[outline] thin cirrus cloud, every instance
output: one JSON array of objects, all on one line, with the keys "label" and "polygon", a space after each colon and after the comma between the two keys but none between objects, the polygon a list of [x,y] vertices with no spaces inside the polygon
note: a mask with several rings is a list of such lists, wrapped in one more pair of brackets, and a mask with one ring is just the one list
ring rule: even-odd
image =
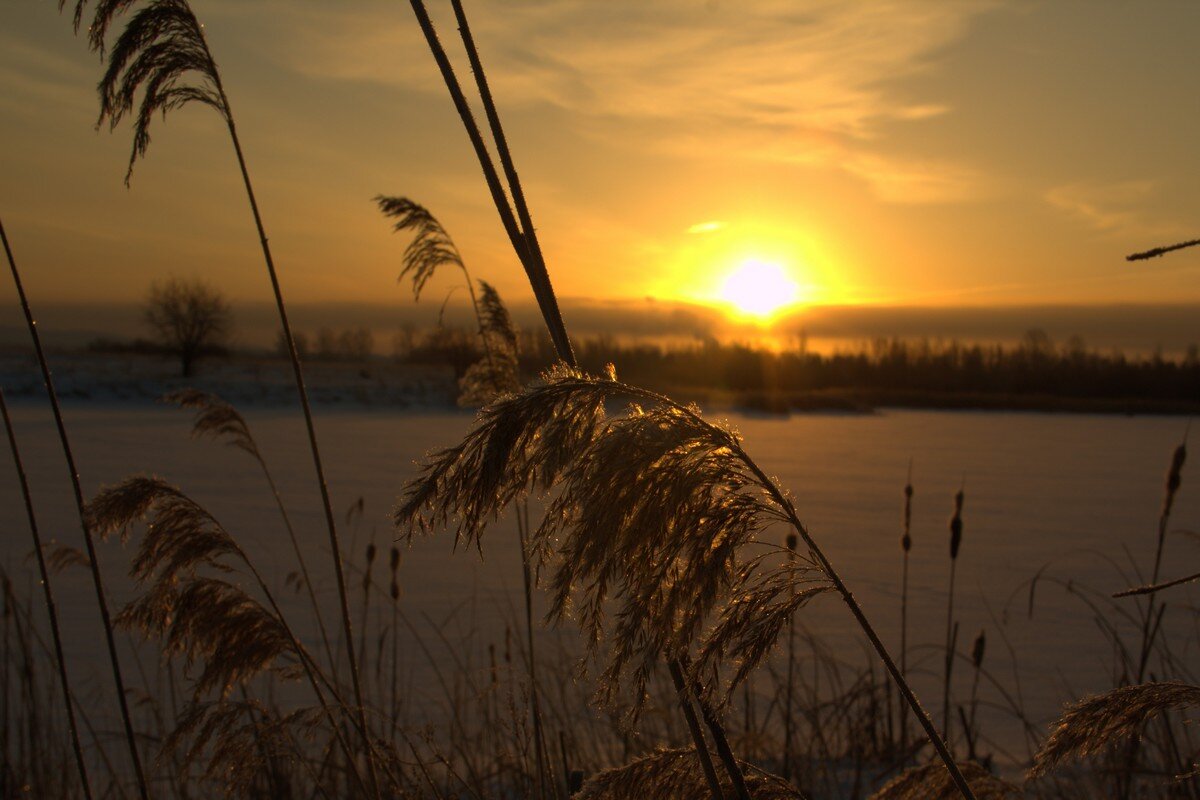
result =
[{"label": "thin cirrus cloud", "polygon": [[1105,183],[1076,183],[1050,188],[1043,197],[1049,205],[1095,231],[1118,236],[1168,236],[1181,234],[1183,227],[1171,219],[1153,217],[1146,211],[1158,194],[1159,186],[1155,181],[1136,180]]},{"label": "thin cirrus cloud", "polygon": [[[584,134],[614,137],[627,125],[638,126],[631,145],[661,155],[763,159],[841,169],[866,182],[882,201],[955,202],[970,197],[979,175],[965,166],[887,153],[887,126],[922,123],[953,111],[937,98],[910,99],[896,89],[897,82],[935,67],[938,52],[961,38],[980,14],[996,6],[989,0],[911,0],[867,3],[821,2],[798,4],[781,0],[700,3],[682,0],[587,2],[580,0],[517,0],[499,7],[480,4],[471,9],[473,31],[486,57],[493,88],[506,104],[534,114],[543,106],[566,111]],[[363,6],[353,14],[307,3],[288,36],[278,39],[279,58],[292,69],[314,78],[372,82],[416,91],[443,91],[413,23],[391,6]],[[453,19],[439,19],[449,47]]]}]

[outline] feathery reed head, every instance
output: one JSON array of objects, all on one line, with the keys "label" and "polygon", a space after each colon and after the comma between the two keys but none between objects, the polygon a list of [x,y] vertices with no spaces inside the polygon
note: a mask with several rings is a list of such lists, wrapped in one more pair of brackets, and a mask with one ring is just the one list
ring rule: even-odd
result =
[{"label": "feathery reed head", "polygon": [[[602,771],[588,778],[578,793],[574,795],[575,800],[626,800],[633,797],[642,800],[677,800],[681,798],[712,797],[694,749],[659,750],[637,759],[626,765]],[[745,772],[746,784],[752,800],[805,800],[805,796],[778,777],[763,772],[744,762],[739,762]],[[723,795],[728,798],[738,797],[723,770],[719,775]]]},{"label": "feathery reed head", "polygon": [[[772,644],[786,618],[815,592],[784,592],[785,578],[772,579],[760,561],[743,562],[739,553],[770,521],[787,521],[753,471],[733,431],[704,421],[696,411],[634,387],[560,368],[544,375],[543,383],[485,408],[462,445],[435,454],[405,490],[394,518],[402,533],[457,524],[456,542],[478,543],[484,526],[514,500],[533,490],[559,490],[529,543],[541,567],[554,555],[549,619],[573,615],[587,635],[593,656],[602,638],[611,646],[601,681],[600,700],[611,701],[623,683],[640,699],[649,676],[665,654],[675,658],[686,652],[724,599],[739,598],[707,651],[707,665],[728,653],[755,664]],[[605,420],[604,401],[621,396],[649,402],[646,408],[632,404],[625,416]],[[786,567],[791,578],[815,569],[806,558]],[[746,612],[770,609],[770,623],[756,628]]]},{"label": "feathery reed head", "polygon": [[478,303],[480,333],[485,351],[483,357],[468,368],[459,382],[460,392],[458,404],[464,407],[479,407],[520,390],[517,336],[508,312],[496,290],[487,282],[479,280],[480,292]]},{"label": "feathery reed head", "polygon": [[229,533],[205,510],[176,488],[157,478],[136,476],[101,491],[86,507],[89,528],[102,538],[116,533],[127,541],[132,525],[151,515],[131,565],[131,573],[141,584],[151,580],[173,581],[183,573],[190,573],[203,564],[227,570],[217,560],[228,554],[242,554]]},{"label": "feathery reed head", "polygon": [[[939,761],[907,769],[870,796],[870,800],[957,800],[963,795],[953,781],[945,765]],[[978,800],[1016,800],[1022,795],[1016,787],[989,773],[985,768],[974,762],[958,762],[958,767]]]},{"label": "feathery reed head", "polygon": [[[88,28],[89,47],[107,56],[106,70],[98,86],[101,108],[97,125],[107,123],[114,130],[124,117],[132,112],[140,92],[141,100],[134,123],[134,141],[125,181],[128,185],[136,159],[145,154],[150,141],[149,125],[156,112],[164,115],[194,101],[212,107],[229,123],[230,117],[215,64],[204,37],[203,28],[185,0],[151,0],[133,15],[113,46],[106,51],[107,32],[115,20],[134,6],[134,0],[98,0],[92,22]],[[76,30],[80,27],[87,0],[78,0],[73,14]]]},{"label": "feathery reed head", "polygon": [[1148,720],[1166,711],[1200,706],[1200,687],[1188,684],[1154,682],[1120,688],[1086,698],[1068,706],[1052,727],[1052,731],[1036,755],[1029,774],[1031,778],[1042,775],[1067,759],[1085,757],[1098,753],[1139,733]]},{"label": "feathery reed head", "polygon": [[436,218],[423,206],[407,198],[378,195],[373,199],[384,216],[394,219],[393,229],[397,232],[411,230],[416,234],[404,251],[401,271],[398,280],[411,276],[413,295],[418,300],[424,286],[442,264],[451,264],[464,270],[463,261],[452,239]]},{"label": "feathery reed head", "polygon": [[226,444],[243,450],[261,463],[263,459],[247,423],[240,413],[230,404],[214,394],[190,388],[167,393],[160,398],[162,402],[175,404],[183,408],[195,411],[191,435],[195,438],[205,436],[225,440]]},{"label": "feathery reed head", "polygon": [[236,684],[244,683],[267,669],[274,669],[289,678],[296,677],[296,664],[277,664],[293,655],[293,643],[280,621],[238,586],[219,579],[194,577],[182,582],[160,581],[125,607],[114,619],[117,625],[146,635],[160,637],[165,655],[182,654],[189,666],[199,660],[204,660],[203,670],[195,682],[196,697],[216,689],[223,696]]},{"label": "feathery reed head", "polygon": [[1181,484],[1181,477],[1182,469],[1186,460],[1186,441],[1182,441],[1174,450],[1166,481],[1166,490],[1163,509],[1164,516],[1169,514],[1176,494]]}]

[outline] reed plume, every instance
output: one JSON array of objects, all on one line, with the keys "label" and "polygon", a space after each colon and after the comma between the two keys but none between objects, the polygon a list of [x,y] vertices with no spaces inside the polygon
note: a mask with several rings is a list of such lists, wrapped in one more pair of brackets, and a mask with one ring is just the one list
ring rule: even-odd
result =
[{"label": "reed plume", "polygon": [[[132,15],[112,48],[106,49],[106,35],[113,22],[137,4],[137,0],[97,0],[88,35],[90,48],[107,56],[106,70],[98,88],[101,106],[99,125],[107,121],[112,130],[132,111],[139,91],[142,99],[134,122],[134,138],[126,180],[127,185],[136,159],[145,155],[150,140],[149,125],[156,113],[166,114],[194,102],[208,106],[220,114],[227,127],[254,220],[288,350],[322,500],[338,592],[348,662],[371,776],[373,793],[378,796],[375,762],[370,744],[357,659],[355,653],[340,542],[299,357],[267,237],[254,192],[230,104],[201,25],[186,0],[148,0]],[[73,17],[78,31],[88,0],[77,0]]]},{"label": "reed plume", "polygon": [[[943,763],[932,763],[907,769],[870,796],[870,800],[952,800],[959,796],[959,791]],[[981,766],[972,762],[960,762],[958,767],[969,782],[978,800],[1015,800],[1023,796],[1018,788],[993,775]]]},{"label": "reed plume", "polygon": [[1036,754],[1029,777],[1039,777],[1068,759],[1086,757],[1103,752],[1114,745],[1135,738],[1149,720],[1168,711],[1200,707],[1200,687],[1188,684],[1151,682],[1116,689],[1086,698],[1068,706],[1052,727],[1052,732]]},{"label": "reed plume", "polygon": [[[670,800],[699,797],[705,794],[709,787],[697,769],[698,763],[695,751],[688,749],[663,749],[643,756],[626,765],[600,772],[587,779],[573,800],[624,800],[635,797],[641,800]],[[755,769],[752,765],[741,762],[746,774],[746,783],[753,800],[805,800],[805,796],[782,780]],[[726,780],[721,782],[721,798],[735,798],[732,785]]]},{"label": "reed plume", "polygon": [[[292,631],[270,588],[233,536],[208,512],[175,487],[155,477],[135,476],[101,491],[87,506],[87,519],[98,535],[129,539],[134,526],[145,522],[131,565],[131,575],[143,590],[117,617],[122,626],[163,640],[165,652],[182,654],[188,663],[205,662],[197,681],[194,701],[212,690],[224,697],[234,685],[241,685],[267,670],[288,679],[307,678],[332,733],[346,755],[359,785],[369,786],[354,770],[355,756],[342,735],[342,723],[336,716],[327,693],[339,709],[345,707],[338,692]],[[267,606],[230,581],[201,574],[203,568],[225,576],[238,568],[249,573]]]},{"label": "reed plume", "polygon": [[[648,677],[658,659],[683,656],[695,640],[706,657],[700,663],[708,671],[719,654],[737,653],[751,659],[770,648],[794,607],[782,582],[763,578],[756,561],[739,557],[771,521],[793,526],[809,547],[810,557],[792,567],[836,587],[897,681],[899,672],[849,592],[802,525],[789,498],[747,455],[734,432],[703,420],[698,411],[648,391],[559,366],[545,375],[542,384],[486,407],[461,445],[432,454],[403,492],[393,518],[402,536],[452,526],[456,543],[479,546],[484,527],[514,501],[532,492],[558,491],[532,541],[541,566],[550,566],[550,621],[573,615],[587,636],[593,656],[602,640],[611,644],[597,697],[609,702],[622,687],[632,691],[634,714],[641,706]],[[949,755],[905,683],[901,687],[943,758]],[[725,623],[704,636],[706,624],[727,599],[754,596],[730,607]],[[603,415],[606,401],[622,397],[635,401],[625,416],[609,420]],[[739,623],[739,613],[756,607],[775,610],[760,626]],[[618,604],[611,623],[604,612],[609,599]],[[964,781],[959,784],[965,796],[972,796]]]},{"label": "reed plume", "polygon": [[282,519],[300,570],[300,574],[328,659],[335,664],[335,651],[331,645],[316,596],[315,589],[293,525],[271,473],[247,422],[237,409],[217,395],[188,388],[163,395],[162,400],[195,412],[191,434],[193,438],[204,436],[219,440],[248,454],[259,466],[266,480]]}]

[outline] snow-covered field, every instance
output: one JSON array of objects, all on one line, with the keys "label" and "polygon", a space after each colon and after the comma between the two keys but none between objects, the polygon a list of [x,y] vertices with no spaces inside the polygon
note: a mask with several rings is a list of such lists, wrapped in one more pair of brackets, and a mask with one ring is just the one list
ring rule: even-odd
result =
[{"label": "snow-covered field", "polygon": [[[810,414],[783,419],[726,415],[745,437],[748,451],[794,495],[802,515],[891,645],[898,641],[902,487],[912,458],[914,497],[911,629],[919,692],[936,706],[948,571],[948,524],[954,492],[965,482],[965,535],[958,567],[960,646],[965,651],[981,627],[989,630],[987,665],[1011,691],[1017,682],[1000,631],[1013,643],[1024,702],[1034,719],[1048,720],[1063,700],[1111,685],[1111,652],[1079,598],[1049,580],[1039,585],[1030,619],[1028,581],[1047,563],[1046,575],[1109,593],[1136,579],[1116,574],[1109,560],[1127,564],[1126,549],[1144,569],[1152,560],[1165,468],[1186,426],[1182,418],[1035,414],[887,411],[873,415]],[[189,438],[190,414],[152,403],[145,395],[123,396],[59,364],[56,372],[66,388],[66,415],[86,493],[138,472],[156,473],[178,484],[219,518],[279,583],[294,568],[282,526],[257,465],[238,450]],[[342,515],[362,497],[363,513],[343,522],[349,559],[360,564],[369,539],[386,551],[395,537],[387,511],[423,453],[456,442],[470,426],[471,414],[430,403],[431,389],[410,393],[407,406],[346,400],[318,404],[317,424],[336,510]],[[453,552],[450,537],[432,537],[403,550],[402,605],[415,624],[428,627],[452,618],[452,629],[471,633],[479,643],[502,642],[519,609],[520,573],[514,527],[508,518],[494,526],[481,552]],[[246,415],[291,511],[333,618],[334,604],[327,542],[301,418],[286,398],[284,376],[273,372],[258,385],[244,375],[227,383]],[[6,364],[5,389],[16,394],[14,416],[44,535],[76,546],[80,539],[52,421],[35,387],[24,393],[11,389]],[[56,583],[75,671],[104,687],[91,586],[83,573],[68,571]],[[32,576],[27,530],[11,461],[0,458],[0,521],[9,572]],[[864,651],[845,608],[828,596],[803,611],[803,621],[851,660]],[[1200,491],[1186,468],[1172,528],[1200,529]],[[1167,577],[1194,572],[1200,553],[1186,537],[1171,536],[1164,565]],[[116,599],[130,596],[122,575],[129,555],[111,542],[101,556]],[[1020,729],[1006,714],[983,711],[984,734],[1015,745]],[[1185,656],[1195,646],[1182,612],[1168,633]],[[424,656],[414,647],[407,654],[413,671],[429,668]],[[1186,586],[1169,597],[1174,605],[1189,602],[1194,595]],[[303,620],[307,604],[292,596],[289,610]],[[969,689],[967,669],[959,671],[961,691]],[[998,697],[987,685],[980,692],[988,702]],[[207,388],[222,388],[210,373]],[[375,376],[362,381],[391,386]]]}]

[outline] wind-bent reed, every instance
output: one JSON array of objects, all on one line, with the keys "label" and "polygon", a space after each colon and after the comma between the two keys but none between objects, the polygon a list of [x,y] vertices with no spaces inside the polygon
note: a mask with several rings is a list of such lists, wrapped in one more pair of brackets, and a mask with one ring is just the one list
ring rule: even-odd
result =
[{"label": "wind-bent reed", "polygon": [[[98,88],[101,100],[100,125],[106,121],[112,130],[133,110],[139,90],[143,93],[134,124],[134,140],[126,177],[127,185],[137,158],[144,155],[149,143],[149,124],[156,112],[164,115],[193,101],[213,108],[226,123],[254,221],[287,346],[304,419],[328,531],[350,671],[373,793],[378,799],[379,789],[354,642],[340,543],[302,369],[269,244],[229,102],[202,27],[186,0],[151,0],[132,17],[108,54],[107,69]],[[107,32],[114,20],[131,6],[134,0],[99,2],[87,36],[92,49],[104,54]],[[75,28],[79,29],[86,0],[77,0],[74,13]],[[188,75],[200,79],[189,83]]]},{"label": "wind-bent reed", "polygon": [[0,238],[2,242],[48,396],[58,435],[67,466],[77,513],[84,540],[99,613],[105,634],[107,650],[123,724],[125,736],[142,800],[149,800],[148,786],[137,747],[136,738],[126,696],[127,690],[117,653],[111,618],[93,535],[87,521],[82,487],[50,369],[42,345],[41,340],[3,224],[0,219]]},{"label": "wind-bent reed", "polygon": [[[571,369],[576,363],[545,266],[531,255],[535,234],[531,224],[523,232],[518,225],[470,109],[422,0],[411,0],[411,4],[479,160],[495,204],[516,253],[525,269],[560,358]],[[928,717],[851,593],[799,519],[787,498],[759,467],[746,457],[745,464],[752,474],[762,482],[768,496],[785,509],[785,513],[855,617],[921,723],[956,785],[965,798],[975,799],[972,790]],[[471,63],[479,77],[481,89],[486,91],[483,66],[475,55]],[[683,408],[682,414],[703,425],[698,415]],[[666,398],[644,392],[657,402],[675,405]],[[741,773],[736,763],[725,765],[731,774]],[[474,51],[468,32],[465,36],[470,51]],[[459,5],[460,27],[466,22]],[[704,746],[698,742],[698,752]]]},{"label": "wind-bent reed", "polygon": [[314,586],[293,525],[271,472],[245,419],[233,406],[216,395],[193,389],[184,389],[167,394],[160,399],[195,412],[191,434],[194,438],[205,435],[225,440],[227,444],[245,452],[259,465],[274,499],[287,532],[322,640],[331,667],[336,666],[336,652],[330,642],[317,599]]},{"label": "wind-bent reed", "polygon": [[78,732],[71,687],[67,671],[54,595],[39,529],[22,460],[3,391],[0,388],[0,409],[11,450],[26,511],[51,631],[56,665],[61,686],[72,746],[83,791],[87,800],[92,800],[92,792]]}]

